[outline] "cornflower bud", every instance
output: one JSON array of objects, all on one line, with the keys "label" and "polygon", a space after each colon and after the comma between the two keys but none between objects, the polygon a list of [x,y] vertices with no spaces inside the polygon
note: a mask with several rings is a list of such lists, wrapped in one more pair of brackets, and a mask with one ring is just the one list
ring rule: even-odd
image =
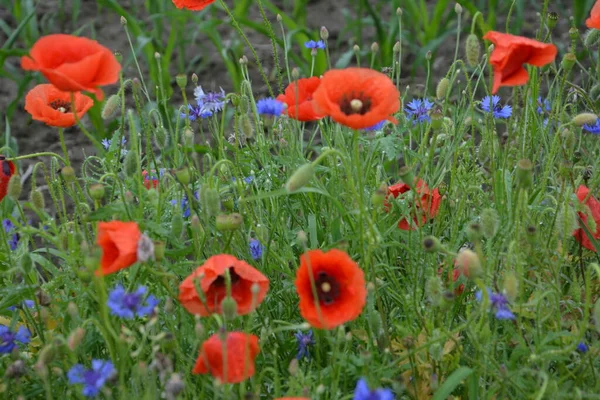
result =
[{"label": "cornflower bud", "polygon": [[329,37],[329,33],[326,27],[324,26],[322,26],[320,30],[320,38],[323,40],[327,40]]}]

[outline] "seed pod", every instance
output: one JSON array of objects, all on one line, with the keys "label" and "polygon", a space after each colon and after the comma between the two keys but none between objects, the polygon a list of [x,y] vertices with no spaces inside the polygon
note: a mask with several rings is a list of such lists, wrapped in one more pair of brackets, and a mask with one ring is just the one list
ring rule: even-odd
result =
[{"label": "seed pod", "polygon": [[94,184],[89,187],[89,193],[92,198],[93,199],[97,201],[101,200],[104,197],[105,193],[105,187],[103,184],[99,183],[98,184]]},{"label": "seed pod", "polygon": [[472,33],[467,37],[466,42],[466,58],[468,63],[472,68],[479,64],[480,57],[481,53],[481,46],[478,37]]},{"label": "seed pod", "polygon": [[184,90],[186,88],[187,84],[187,76],[184,74],[179,74],[177,75],[176,76],[176,82],[180,89]]},{"label": "seed pod", "polygon": [[238,306],[236,300],[231,297],[226,297],[221,303],[221,307],[223,314],[224,317],[228,320],[233,320],[237,315],[237,310]]},{"label": "seed pod", "polygon": [[533,165],[530,160],[526,159],[521,159],[517,164],[516,177],[517,183],[521,189],[530,189],[533,185]]},{"label": "seed pod", "polygon": [[559,14],[555,12],[549,12],[547,16],[547,24],[549,29],[552,30],[555,28],[558,22],[559,18]]},{"label": "seed pod", "polygon": [[431,253],[435,253],[440,251],[443,247],[439,239],[433,236],[428,236],[423,239],[422,246],[425,252]]},{"label": "seed pod", "polygon": [[439,82],[436,89],[436,96],[438,100],[442,100],[446,98],[450,85],[450,81],[449,79],[444,77]]},{"label": "seed pod", "polygon": [[566,54],[565,54],[561,62],[561,66],[563,70],[567,73],[571,71],[577,60],[576,54],[572,53],[568,53]]}]

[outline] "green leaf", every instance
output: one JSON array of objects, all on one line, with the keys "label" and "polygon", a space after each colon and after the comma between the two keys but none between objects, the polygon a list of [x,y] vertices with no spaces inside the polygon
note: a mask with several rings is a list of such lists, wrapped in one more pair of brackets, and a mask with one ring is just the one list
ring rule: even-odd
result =
[{"label": "green leaf", "polygon": [[439,388],[434,395],[432,400],[443,400],[447,399],[450,394],[454,391],[463,380],[473,373],[473,369],[466,367],[460,367],[451,374]]},{"label": "green leaf", "polygon": [[120,202],[118,203],[113,203],[100,208],[92,212],[87,216],[86,221],[90,222],[93,221],[101,221],[109,219],[112,219],[113,215],[117,215],[125,213],[125,205]]}]

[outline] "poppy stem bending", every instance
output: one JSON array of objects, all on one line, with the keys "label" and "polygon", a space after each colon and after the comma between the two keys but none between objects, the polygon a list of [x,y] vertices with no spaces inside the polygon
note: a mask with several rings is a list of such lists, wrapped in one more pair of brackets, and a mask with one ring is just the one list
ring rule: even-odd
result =
[{"label": "poppy stem bending", "polygon": [[41,157],[46,156],[56,157],[57,158],[65,164],[66,164],[66,162],[64,158],[58,154],[53,152],[37,152],[39,153],[35,153],[23,155],[20,156],[7,159],[7,161],[15,161],[25,159]]}]

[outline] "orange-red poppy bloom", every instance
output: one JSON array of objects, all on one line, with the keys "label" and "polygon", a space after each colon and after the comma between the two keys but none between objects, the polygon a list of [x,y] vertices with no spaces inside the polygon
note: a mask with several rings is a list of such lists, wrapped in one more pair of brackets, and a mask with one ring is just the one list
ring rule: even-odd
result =
[{"label": "orange-red poppy bloom", "polygon": [[370,127],[384,120],[388,120],[394,123],[398,122],[392,115],[400,109],[400,94],[393,82],[387,75],[371,69],[363,68],[345,68],[347,69],[331,70],[325,73],[319,86],[313,96],[315,111],[329,116],[335,121],[354,129],[362,129]]},{"label": "orange-red poppy bloom", "polygon": [[112,222],[100,222],[98,225],[98,231],[97,244],[102,248],[101,269],[97,271],[98,275],[102,274],[104,275],[111,274],[128,267],[134,264],[137,260],[138,243],[142,235],[136,222],[110,221]]},{"label": "orange-red poppy bloom", "polygon": [[[416,190],[420,199],[416,199],[415,207],[417,211],[413,218],[414,224],[410,224],[408,220],[404,218],[399,222],[398,227],[403,230],[411,230],[421,226],[428,220],[434,218],[438,213],[441,202],[441,197],[437,188],[432,191],[424,181],[419,179],[416,185]],[[411,189],[406,183],[399,183],[388,187],[388,196],[390,195],[396,198],[402,194],[409,192]],[[386,201],[386,208],[389,209],[389,206]],[[411,214],[412,212],[412,205],[411,207]]]},{"label": "orange-red poppy bloom", "polygon": [[600,0],[597,0],[593,7],[591,11],[590,16],[586,21],[586,26],[591,29],[600,29]]},{"label": "orange-red poppy bloom", "polygon": [[12,161],[8,161],[5,157],[0,155],[0,202],[6,196],[8,188],[8,184],[10,180],[16,169],[14,164]]},{"label": "orange-red poppy bloom", "polygon": [[324,115],[317,113],[313,106],[313,95],[320,85],[321,80],[317,77],[313,77],[309,78],[303,78],[289,84],[284,93],[278,96],[277,100],[286,104],[287,108],[286,112],[289,117],[301,121],[314,121],[322,118]]},{"label": "orange-red poppy bloom", "polygon": [[[269,280],[262,273],[245,262],[227,254],[221,254],[210,257],[203,265],[199,267],[180,284],[179,300],[190,313],[205,316],[215,313],[222,313],[221,303],[227,296],[225,270],[229,270],[231,285],[231,297],[237,302],[237,314],[242,315],[250,313],[264,300],[269,288]],[[194,280],[197,280],[199,286],[203,293],[204,299],[199,298]],[[258,285],[257,295],[252,293],[252,285]]]},{"label": "orange-red poppy bloom", "polygon": [[25,110],[30,113],[33,119],[39,121],[43,122],[50,126],[66,128],[76,124],[75,113],[80,120],[93,105],[93,100],[79,92],[74,92],[74,99],[75,111],[71,99],[71,93],[58,90],[56,87],[50,84],[41,84],[36,86],[26,95],[25,102]]},{"label": "orange-red poppy bloom", "polygon": [[21,62],[22,69],[40,71],[49,81],[60,90],[68,92],[86,91],[94,93],[100,99],[104,96],[99,87],[117,82],[121,68],[113,53],[107,48],[93,40],[86,38],[63,34],[52,34],[40,38],[33,46],[30,51],[30,55],[22,57]]},{"label": "orange-red poppy bloom", "polygon": [[[255,370],[254,361],[260,350],[258,343],[258,339],[255,335],[247,334],[243,332],[232,332],[226,334],[225,344],[223,343],[222,336],[218,333],[213,335],[202,344],[199,355],[193,368],[192,373],[197,374],[204,374],[209,373],[223,383],[238,383],[243,381],[254,375]],[[224,349],[227,354],[224,361]]]},{"label": "orange-red poppy bloom", "polygon": [[[327,252],[319,250],[311,250],[302,255],[300,261],[300,266],[297,272],[295,284],[300,300],[299,306],[302,317],[315,328],[332,329],[342,324],[353,320],[359,316],[365,304],[367,294],[365,284],[364,273],[348,254],[338,249],[333,249]],[[313,285],[310,281],[314,282],[317,299],[313,294]]]},{"label": "orange-red poppy bloom", "polygon": [[183,8],[195,11],[199,11],[203,9],[214,2],[216,0],[173,0],[174,5],[181,10]]},{"label": "orange-red poppy bloom", "polygon": [[523,65],[528,64],[540,67],[551,63],[555,58],[557,54],[557,49],[555,45],[541,42],[523,37],[493,31],[489,31],[483,38],[492,42],[495,47],[489,59],[494,71],[494,75],[492,93],[495,94],[501,86],[514,86],[523,85],[528,82],[529,76]]},{"label": "orange-red poppy bloom", "polygon": [[[579,212],[578,214],[581,219],[596,241],[600,241],[600,203],[594,196],[589,196],[590,190],[585,185],[580,185],[576,193],[577,197],[581,203],[587,198],[584,205],[589,208],[590,212],[589,213]],[[578,242],[583,246],[591,251],[596,252],[595,248],[582,227],[578,229],[573,232],[573,234]],[[592,233],[587,222],[588,214],[592,217],[596,224],[596,231]]]}]

